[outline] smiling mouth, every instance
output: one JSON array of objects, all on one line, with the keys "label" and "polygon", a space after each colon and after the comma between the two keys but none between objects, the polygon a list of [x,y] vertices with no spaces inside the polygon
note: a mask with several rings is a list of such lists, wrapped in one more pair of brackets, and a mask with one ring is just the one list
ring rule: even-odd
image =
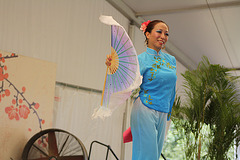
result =
[{"label": "smiling mouth", "polygon": [[158,41],[161,45],[165,43],[164,41]]}]

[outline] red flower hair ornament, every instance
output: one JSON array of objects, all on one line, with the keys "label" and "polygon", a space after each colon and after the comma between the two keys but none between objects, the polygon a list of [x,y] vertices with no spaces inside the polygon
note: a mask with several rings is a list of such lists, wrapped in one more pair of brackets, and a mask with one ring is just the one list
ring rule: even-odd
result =
[{"label": "red flower hair ornament", "polygon": [[149,20],[147,21],[142,23],[140,29],[141,30],[142,30],[144,34],[148,25],[151,21]]}]

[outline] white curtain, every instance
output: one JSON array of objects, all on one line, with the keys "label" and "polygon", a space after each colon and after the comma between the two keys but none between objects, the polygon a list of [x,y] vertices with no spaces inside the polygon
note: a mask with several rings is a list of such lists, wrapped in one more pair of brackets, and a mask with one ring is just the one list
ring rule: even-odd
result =
[{"label": "white curtain", "polygon": [[[67,131],[78,137],[83,143],[88,152],[92,141],[96,140],[100,142],[111,146],[112,150],[113,150],[119,159],[121,157],[122,147],[122,135],[123,127],[122,129],[123,122],[123,118],[126,104],[124,104],[116,110],[114,112],[111,117],[104,119],[106,120],[96,119],[90,119],[94,109],[100,104],[101,98],[101,94],[99,93],[77,89],[75,89],[63,86],[57,85],[56,88],[55,104],[54,109],[54,114],[53,127],[62,129]],[[94,143],[92,150],[91,157],[92,160],[101,159],[105,159],[106,155],[107,148]],[[109,160],[113,160],[115,159],[109,151]]]}]

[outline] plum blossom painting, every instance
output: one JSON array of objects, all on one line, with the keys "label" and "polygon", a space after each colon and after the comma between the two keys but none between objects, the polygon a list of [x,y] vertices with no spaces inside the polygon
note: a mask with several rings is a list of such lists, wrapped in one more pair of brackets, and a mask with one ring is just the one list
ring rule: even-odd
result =
[{"label": "plum blossom painting", "polygon": [[1,146],[0,151],[1,155],[0,160],[16,160],[21,159],[21,155],[24,147],[27,142],[33,135],[42,130],[52,127],[53,110],[56,73],[56,63],[49,62],[12,53],[0,51],[0,134],[1,132],[0,141]]}]

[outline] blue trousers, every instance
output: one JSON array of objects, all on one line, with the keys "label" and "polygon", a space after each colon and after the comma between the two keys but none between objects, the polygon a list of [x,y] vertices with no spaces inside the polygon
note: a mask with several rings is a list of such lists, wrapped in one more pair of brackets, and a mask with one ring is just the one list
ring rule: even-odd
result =
[{"label": "blue trousers", "polygon": [[163,145],[165,134],[167,118],[167,113],[160,112],[149,108],[143,105],[139,97],[135,102],[132,109],[131,116],[131,121],[130,121],[132,136],[133,136],[132,153],[132,160],[159,160],[161,153]]}]

